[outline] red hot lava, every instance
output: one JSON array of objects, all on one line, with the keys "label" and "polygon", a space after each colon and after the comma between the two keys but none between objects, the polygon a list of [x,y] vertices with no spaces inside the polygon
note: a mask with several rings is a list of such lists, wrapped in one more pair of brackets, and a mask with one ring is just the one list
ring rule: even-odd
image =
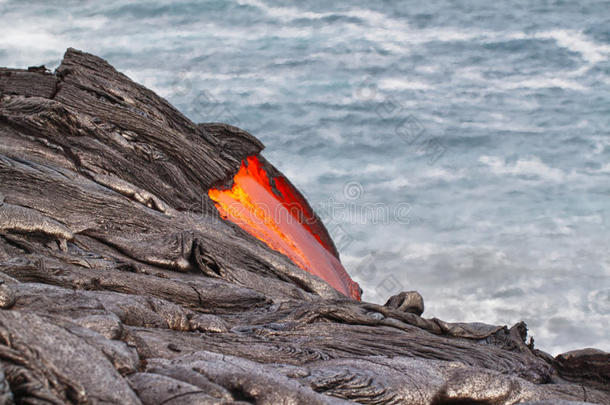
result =
[{"label": "red hot lava", "polygon": [[209,196],[214,202],[222,217],[233,222],[249,233],[265,243],[271,248],[284,254],[302,269],[321,278],[344,295],[360,300],[360,288],[349,276],[335,254],[334,248],[316,232],[316,216],[303,198],[283,176],[273,177],[271,182],[267,172],[256,155],[245,158],[233,181],[233,188],[224,190],[213,188],[209,190]]}]

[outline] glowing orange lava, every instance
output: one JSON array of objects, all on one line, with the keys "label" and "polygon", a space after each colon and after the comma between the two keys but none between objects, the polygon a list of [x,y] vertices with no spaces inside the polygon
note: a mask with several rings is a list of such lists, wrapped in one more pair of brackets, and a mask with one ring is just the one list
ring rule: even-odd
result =
[{"label": "glowing orange lava", "polygon": [[347,296],[360,300],[360,288],[349,276],[334,253],[334,249],[316,231],[316,218],[312,210],[302,197],[283,176],[274,176],[272,186],[266,171],[257,156],[251,156],[244,160],[233,180],[232,189],[223,190],[211,188],[208,195],[214,202],[222,217],[231,221],[275,250],[287,256],[299,267],[323,279],[334,288]]}]

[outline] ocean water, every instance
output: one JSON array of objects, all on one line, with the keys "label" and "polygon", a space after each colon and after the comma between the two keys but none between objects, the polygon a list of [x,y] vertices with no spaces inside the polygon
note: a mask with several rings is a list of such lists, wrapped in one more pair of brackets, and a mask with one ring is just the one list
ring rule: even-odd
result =
[{"label": "ocean water", "polygon": [[100,55],[131,78],[157,91],[195,122],[224,121],[248,130],[267,144],[263,155],[284,172],[306,195],[332,232],[347,270],[364,289],[364,299],[381,303],[400,290],[418,290],[427,304],[424,316],[453,321],[476,321],[509,325],[524,319],[538,348],[554,354],[582,347],[610,348],[610,1],[466,1],[407,2],[354,0],[349,2],[256,0],[196,1],[0,1],[0,66],[22,67],[42,64],[55,69],[68,46]]}]

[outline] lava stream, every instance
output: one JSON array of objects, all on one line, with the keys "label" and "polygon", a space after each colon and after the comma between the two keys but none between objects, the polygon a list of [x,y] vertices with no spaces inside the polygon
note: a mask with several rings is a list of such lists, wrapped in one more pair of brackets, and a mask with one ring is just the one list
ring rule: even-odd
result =
[{"label": "lava stream", "polygon": [[222,217],[233,222],[249,233],[265,243],[271,248],[284,254],[302,269],[321,278],[344,295],[360,300],[360,288],[349,276],[334,253],[334,247],[324,241],[316,231],[314,225],[317,218],[307,203],[286,179],[281,176],[274,177],[272,186],[267,173],[257,156],[251,156],[244,159],[238,172],[233,179],[233,185],[231,189],[222,190],[213,188],[209,190],[209,196],[214,202]]}]

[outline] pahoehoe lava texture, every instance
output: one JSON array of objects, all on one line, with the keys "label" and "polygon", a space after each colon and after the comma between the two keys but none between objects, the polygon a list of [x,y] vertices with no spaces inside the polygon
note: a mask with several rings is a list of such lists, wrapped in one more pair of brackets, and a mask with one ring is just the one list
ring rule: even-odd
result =
[{"label": "pahoehoe lava texture", "polygon": [[421,404],[610,403],[610,358],[608,353],[587,349],[552,357],[525,343],[527,330],[523,323],[510,327],[451,323],[421,317],[423,302],[415,291],[396,295],[383,306],[349,299],[231,223],[221,219],[206,191],[229,183],[245,157],[258,154],[264,147],[256,138],[237,128],[220,123],[194,124],[156,94],[133,82],[99,58],[69,48],[60,67],[52,74],[41,68],[0,70],[0,403],[216,404],[223,403],[291,404],[362,403]]}]

